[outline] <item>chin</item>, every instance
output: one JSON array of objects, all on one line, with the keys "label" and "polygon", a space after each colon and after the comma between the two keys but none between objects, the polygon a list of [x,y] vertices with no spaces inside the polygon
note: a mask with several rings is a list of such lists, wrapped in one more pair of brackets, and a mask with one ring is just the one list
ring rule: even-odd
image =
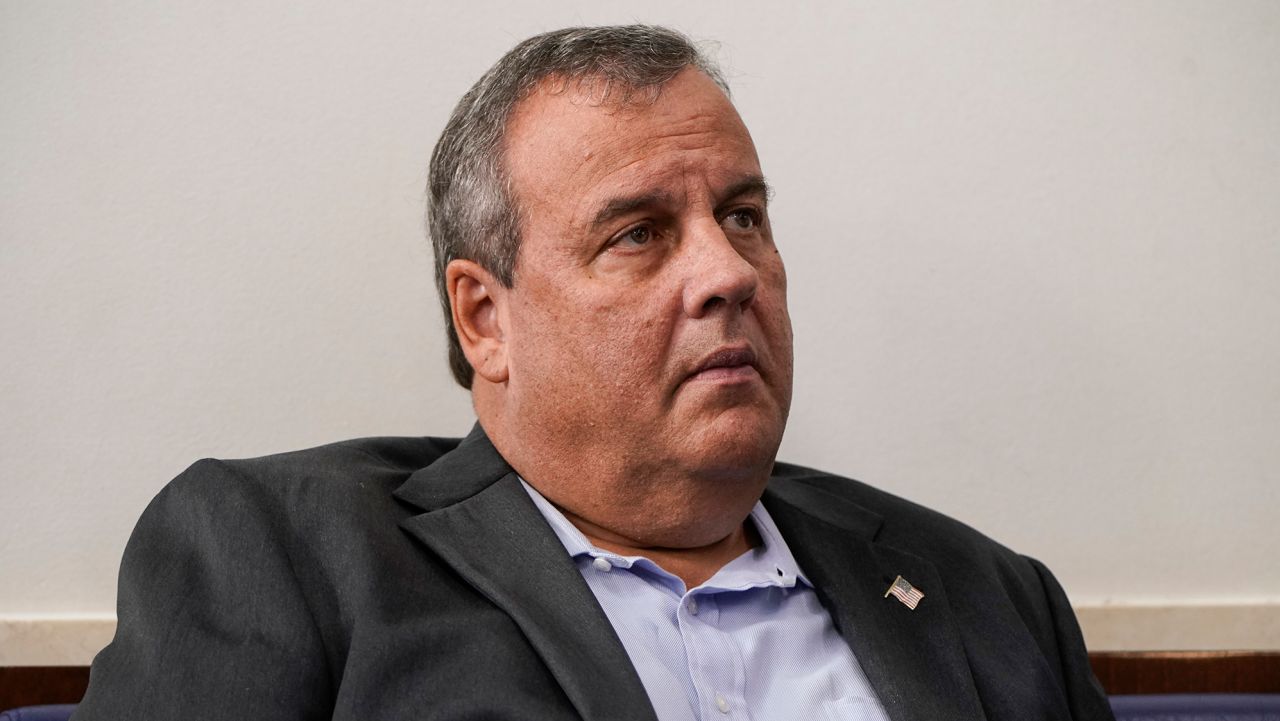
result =
[{"label": "chin", "polygon": [[767,423],[717,423],[694,436],[692,447],[692,460],[703,473],[733,479],[760,478],[762,483],[770,474],[782,438],[783,422],[776,421]]}]

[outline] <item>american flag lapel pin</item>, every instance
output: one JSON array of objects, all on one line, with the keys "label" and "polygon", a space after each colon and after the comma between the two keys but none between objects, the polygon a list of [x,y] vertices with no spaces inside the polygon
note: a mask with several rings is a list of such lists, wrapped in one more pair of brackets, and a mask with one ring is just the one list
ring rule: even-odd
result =
[{"label": "american flag lapel pin", "polygon": [[904,605],[913,611],[924,597],[923,592],[913,586],[899,574],[883,596],[886,598],[892,595]]}]

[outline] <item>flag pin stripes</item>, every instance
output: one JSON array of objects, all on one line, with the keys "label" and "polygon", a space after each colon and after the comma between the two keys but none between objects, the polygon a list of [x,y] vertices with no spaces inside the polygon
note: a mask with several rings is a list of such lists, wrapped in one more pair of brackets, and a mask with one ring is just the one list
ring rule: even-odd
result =
[{"label": "flag pin stripes", "polygon": [[924,596],[923,592],[913,586],[899,574],[883,596],[886,598],[892,595],[911,610],[915,609]]}]

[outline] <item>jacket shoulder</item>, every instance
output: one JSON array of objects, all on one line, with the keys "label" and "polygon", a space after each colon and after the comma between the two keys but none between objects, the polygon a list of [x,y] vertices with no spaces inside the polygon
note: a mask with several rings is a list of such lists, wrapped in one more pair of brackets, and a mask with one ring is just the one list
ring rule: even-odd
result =
[{"label": "jacket shoulder", "polygon": [[147,507],[140,524],[158,517],[225,516],[224,522],[239,525],[258,518],[274,527],[306,525],[308,520],[328,519],[328,523],[356,527],[371,525],[377,518],[402,516],[390,494],[417,471],[433,463],[457,445],[459,439],[430,437],[374,437],[341,441],[312,448],[251,458],[233,459],[207,458],[197,461],[163,487]]},{"label": "jacket shoulder", "polygon": [[198,493],[203,486],[236,483],[287,492],[293,487],[306,486],[313,491],[328,487],[337,488],[362,485],[373,479],[386,483],[399,483],[416,471],[429,465],[457,446],[459,439],[440,437],[368,437],[335,442],[311,448],[256,457],[232,459],[206,458],[197,461],[169,483],[161,493]]},{"label": "jacket shoulder", "polygon": [[1046,631],[1053,625],[1046,607],[1046,594],[1056,587],[1056,582],[1046,583],[1047,570],[1034,559],[1023,555],[970,526],[943,513],[856,480],[796,465],[777,464],[772,484],[776,488],[787,488],[786,495],[814,516],[839,526],[850,527],[850,517],[857,516],[856,526],[873,542],[886,545],[928,561],[935,567],[954,601],[963,607],[982,603],[992,589],[999,588],[1027,623]]},{"label": "jacket shoulder", "polygon": [[366,437],[335,442],[305,449],[244,459],[205,459],[197,464],[206,463],[221,465],[236,473],[257,478],[285,481],[292,478],[320,478],[339,480],[349,475],[351,469],[372,469],[409,474],[430,464],[458,446],[460,439],[443,437]]},{"label": "jacket shoulder", "polygon": [[786,489],[789,495],[801,499],[813,511],[826,515],[847,514],[851,505],[878,520],[875,540],[889,543],[910,552],[926,557],[965,555],[972,558],[983,557],[999,558],[1007,561],[1017,559],[1018,565],[1025,565],[1020,555],[967,524],[938,511],[854,479],[794,464],[777,463],[774,470],[772,486]]},{"label": "jacket shoulder", "polygon": [[[784,495],[818,519],[846,527],[856,526],[873,544],[889,546],[929,562],[936,571],[952,607],[967,620],[959,629],[970,649],[985,648],[990,637],[1009,637],[1019,629],[1025,629],[1062,683],[1073,704],[1104,710],[1105,701],[1089,669],[1081,634],[1064,591],[1044,565],[1009,548],[952,517],[855,480],[799,466],[778,463],[771,485],[786,490]],[[860,518],[852,525],[847,518],[855,514]],[[1107,716],[1085,715],[1079,717],[1102,718]]]}]

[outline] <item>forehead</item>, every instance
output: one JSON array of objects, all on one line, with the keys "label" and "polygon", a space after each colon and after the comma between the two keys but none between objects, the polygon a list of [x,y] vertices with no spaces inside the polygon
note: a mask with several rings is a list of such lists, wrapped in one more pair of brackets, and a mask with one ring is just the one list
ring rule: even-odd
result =
[{"label": "forehead", "polygon": [[727,185],[761,174],[751,137],[723,91],[707,75],[688,67],[652,96],[640,90],[628,103],[607,98],[602,104],[599,85],[547,80],[516,106],[506,132],[505,158],[514,193],[524,210],[554,211],[576,215],[586,212],[593,200],[618,193],[657,190],[686,194],[691,180],[708,186]]}]

